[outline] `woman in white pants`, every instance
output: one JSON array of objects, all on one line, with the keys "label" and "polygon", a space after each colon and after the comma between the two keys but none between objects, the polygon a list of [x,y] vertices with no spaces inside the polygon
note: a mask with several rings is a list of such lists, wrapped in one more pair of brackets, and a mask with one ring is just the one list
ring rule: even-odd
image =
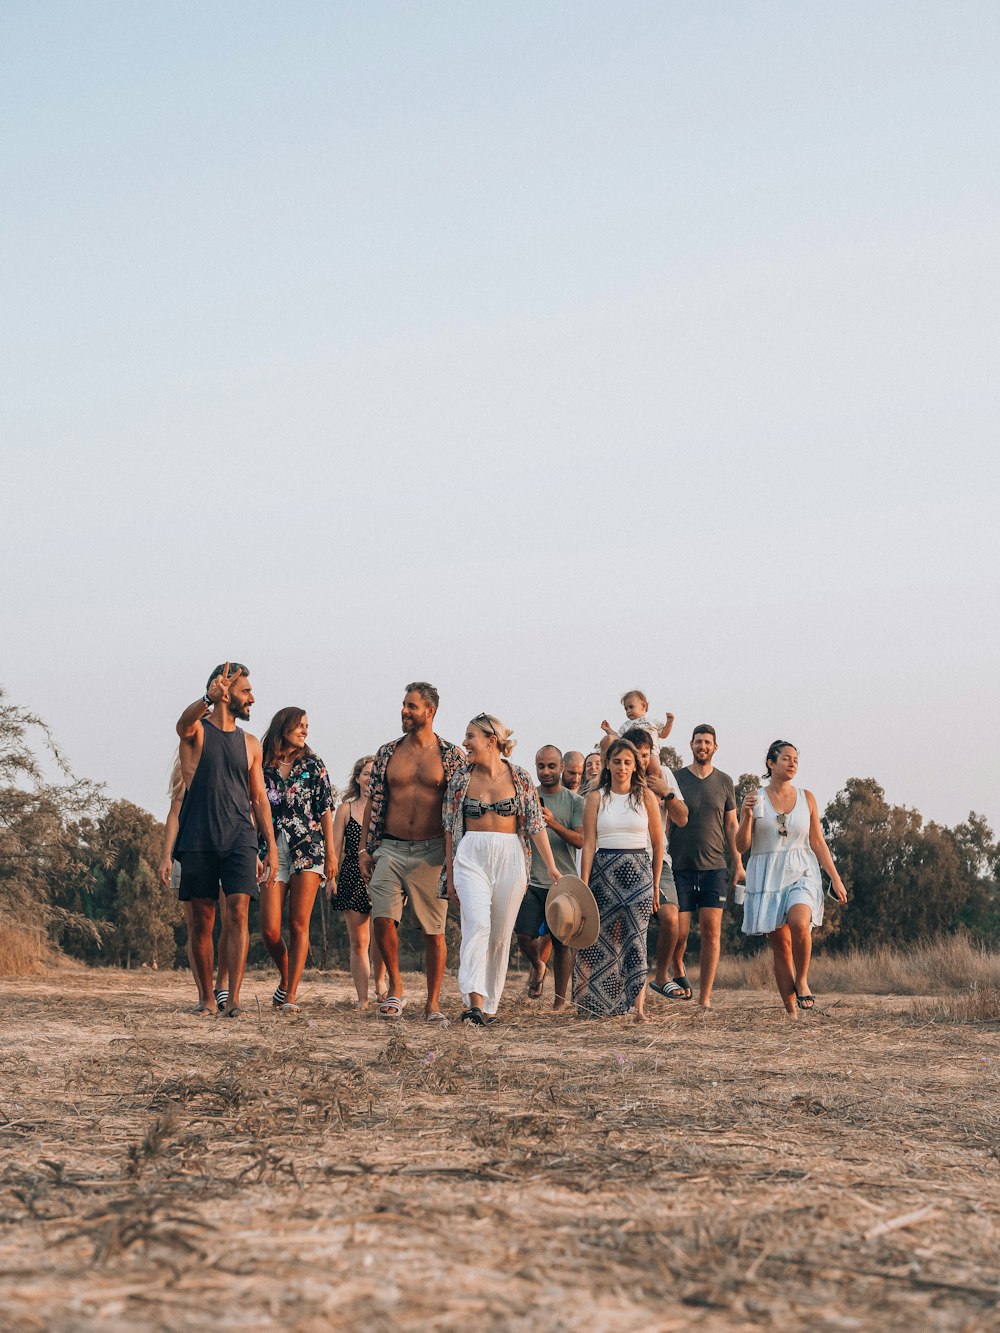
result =
[{"label": "woman in white pants", "polygon": [[452,776],[444,801],[445,873],[449,900],[461,907],[461,944],[458,983],[466,1008],[461,1021],[481,1025],[494,1020],[505,982],[512,932],[527,882],[533,842],[554,884],[561,877],[553,858],[538,797],[528,772],[508,762],[514,743],[510,731],[494,716],[482,712],[469,722],[463,743],[470,763]]}]

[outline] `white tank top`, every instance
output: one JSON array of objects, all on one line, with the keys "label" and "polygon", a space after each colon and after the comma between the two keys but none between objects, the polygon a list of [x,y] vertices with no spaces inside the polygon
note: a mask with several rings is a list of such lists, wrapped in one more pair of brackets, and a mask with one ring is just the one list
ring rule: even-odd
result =
[{"label": "white tank top", "polygon": [[597,848],[618,850],[647,849],[649,832],[647,811],[643,802],[637,810],[629,804],[629,794],[618,794],[611,792],[599,796],[597,823]]}]

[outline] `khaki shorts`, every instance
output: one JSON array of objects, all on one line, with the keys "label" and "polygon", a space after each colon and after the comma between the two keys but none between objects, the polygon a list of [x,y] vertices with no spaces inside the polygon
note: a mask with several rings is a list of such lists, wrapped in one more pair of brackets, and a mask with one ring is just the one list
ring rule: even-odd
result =
[{"label": "khaki shorts", "polygon": [[424,933],[428,935],[444,935],[448,901],[438,897],[441,873],[444,861],[444,837],[413,842],[384,839],[374,855],[374,870],[368,887],[372,918],[390,918],[398,923],[402,918],[404,902],[408,899]]}]

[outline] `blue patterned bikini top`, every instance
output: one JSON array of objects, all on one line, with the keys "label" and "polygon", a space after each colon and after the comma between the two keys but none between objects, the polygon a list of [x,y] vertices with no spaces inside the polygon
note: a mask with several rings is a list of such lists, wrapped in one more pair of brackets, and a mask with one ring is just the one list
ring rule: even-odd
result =
[{"label": "blue patterned bikini top", "polygon": [[494,814],[500,817],[512,817],[516,815],[517,809],[516,797],[509,797],[493,803],[482,803],[476,798],[466,797],[463,802],[463,812],[466,819],[478,819],[487,814]]}]

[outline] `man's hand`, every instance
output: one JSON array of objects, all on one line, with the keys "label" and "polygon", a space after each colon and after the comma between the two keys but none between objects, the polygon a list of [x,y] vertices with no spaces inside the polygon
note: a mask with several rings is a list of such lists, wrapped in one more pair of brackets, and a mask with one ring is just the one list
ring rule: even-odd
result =
[{"label": "man's hand", "polygon": [[164,856],[158,869],[158,877],[165,888],[169,886],[172,870],[172,862],[171,858]]},{"label": "man's hand", "polygon": [[746,884],[746,874],[742,862],[738,860],[735,865],[731,881],[732,887],[735,887]]},{"label": "man's hand", "polygon": [[448,901],[454,906],[459,907],[460,905],[453,878],[450,874],[447,877],[447,893]]},{"label": "man's hand", "polygon": [[358,855],[360,873],[366,885],[370,882],[373,873],[374,863],[372,856],[367,850],[361,849]]},{"label": "man's hand", "polygon": [[548,871],[549,877],[552,885],[556,885],[562,877],[562,872],[558,870],[559,869],[554,867]]},{"label": "man's hand", "polygon": [[240,672],[230,674],[230,664],[227,660],[221,675],[215,678],[208,687],[207,693],[213,704],[228,703],[230,695],[230,687],[238,679]]},{"label": "man's hand", "polygon": [[660,799],[665,799],[667,795],[672,789],[661,772],[658,774],[651,774],[647,772],[646,779],[647,787]]},{"label": "man's hand", "polygon": [[556,822],[552,813],[549,808],[539,803],[545,823],[547,828],[551,828]]},{"label": "man's hand", "polygon": [[266,888],[272,887],[276,880],[278,867],[278,859],[276,846],[271,846],[261,866],[259,882]]}]

